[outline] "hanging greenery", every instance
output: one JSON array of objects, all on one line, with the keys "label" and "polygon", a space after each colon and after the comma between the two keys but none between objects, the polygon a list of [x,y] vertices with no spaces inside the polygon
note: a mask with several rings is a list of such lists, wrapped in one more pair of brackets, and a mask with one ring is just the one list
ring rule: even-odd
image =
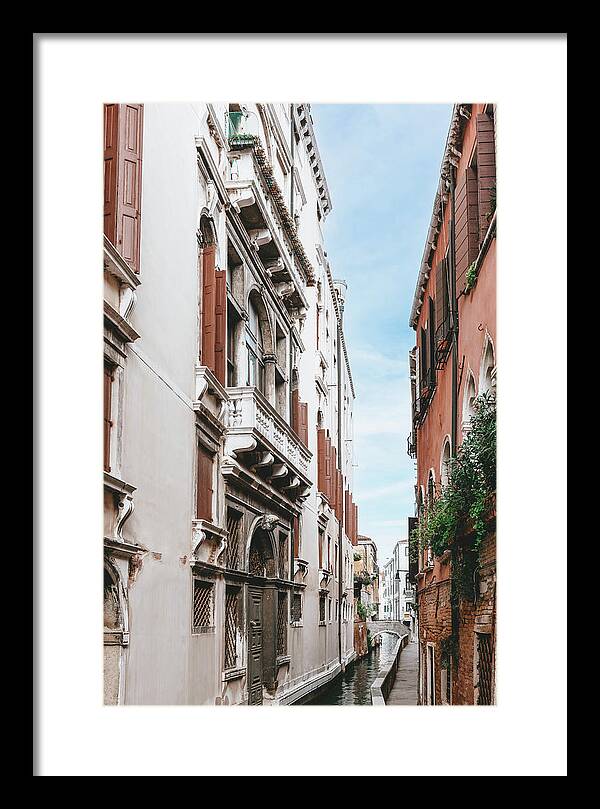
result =
[{"label": "hanging greenery", "polygon": [[[488,393],[478,397],[474,404],[475,412],[471,420],[469,431],[451,465],[448,485],[420,517],[418,526],[411,534],[410,549],[414,560],[419,551],[429,546],[436,557],[440,557],[446,550],[452,550],[453,577],[456,581],[456,598],[462,597],[474,599],[476,591],[476,574],[479,564],[479,548],[487,532],[486,517],[490,498],[496,491],[496,403],[494,394]],[[465,537],[469,540],[456,547],[455,539]]]}]

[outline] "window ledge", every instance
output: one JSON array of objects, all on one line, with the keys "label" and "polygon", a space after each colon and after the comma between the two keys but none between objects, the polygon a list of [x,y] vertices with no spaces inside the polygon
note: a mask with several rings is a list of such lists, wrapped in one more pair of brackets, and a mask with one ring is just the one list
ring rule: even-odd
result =
[{"label": "window ledge", "polygon": [[231,668],[223,671],[222,680],[225,681],[229,681],[242,678],[246,675],[246,668]]},{"label": "window ledge", "polygon": [[280,666],[291,663],[291,656],[289,655],[281,655],[283,656],[278,656],[276,660],[276,666]]},{"label": "window ledge", "polygon": [[290,624],[292,628],[302,628],[303,626],[303,621],[301,620],[299,621],[291,621]]}]

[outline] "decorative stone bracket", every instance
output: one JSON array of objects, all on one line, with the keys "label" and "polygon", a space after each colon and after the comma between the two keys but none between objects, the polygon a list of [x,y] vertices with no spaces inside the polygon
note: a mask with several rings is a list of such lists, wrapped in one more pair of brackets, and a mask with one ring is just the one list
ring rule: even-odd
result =
[{"label": "decorative stone bracket", "polygon": [[320,589],[326,589],[333,576],[333,572],[325,569],[319,569]]},{"label": "decorative stone bracket", "polygon": [[192,520],[192,537],[191,541],[192,549],[192,555],[190,560],[192,563],[200,561],[212,564],[217,564],[219,559],[227,545],[227,531],[205,520]]},{"label": "decorative stone bracket", "polygon": [[298,581],[297,576],[299,573],[302,581],[307,578],[309,567],[309,563],[306,561],[301,559],[295,558],[294,561],[294,570],[293,577],[295,581]]}]

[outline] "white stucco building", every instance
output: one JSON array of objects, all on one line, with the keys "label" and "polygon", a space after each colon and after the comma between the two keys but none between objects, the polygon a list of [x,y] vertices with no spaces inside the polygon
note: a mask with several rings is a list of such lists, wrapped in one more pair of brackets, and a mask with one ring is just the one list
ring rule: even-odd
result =
[{"label": "white stucco building", "polygon": [[296,702],[334,677],[353,657],[353,544],[357,536],[357,510],[352,499],[352,413],[354,389],[343,333],[345,282],[336,280],[326,254],[321,228],[332,204],[307,104],[192,104],[110,104],[105,109],[104,347],[105,661],[105,702],[125,704],[280,704]]},{"label": "white stucco building", "polygon": [[415,626],[415,612],[414,607],[415,599],[414,588],[408,580],[409,568],[409,548],[407,539],[401,539],[395,545],[391,557],[385,562],[383,570],[383,588],[382,599],[384,619],[401,621],[414,632]]}]

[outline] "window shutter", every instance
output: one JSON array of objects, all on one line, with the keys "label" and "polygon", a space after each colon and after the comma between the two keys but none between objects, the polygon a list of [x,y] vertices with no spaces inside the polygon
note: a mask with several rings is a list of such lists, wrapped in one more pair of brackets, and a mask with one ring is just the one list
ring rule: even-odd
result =
[{"label": "window shutter", "polygon": [[429,355],[429,368],[428,366],[430,383],[433,384],[436,365],[436,322],[435,307],[433,299],[430,296],[429,301],[429,320],[428,324],[429,346],[428,357]]},{"label": "window shutter", "polygon": [[118,136],[119,104],[105,104],[104,109],[104,233],[111,243],[116,247],[117,176],[118,170]]},{"label": "window shutter", "polygon": [[479,233],[479,242],[483,241],[491,219],[493,189],[495,189],[496,182],[495,144],[494,121],[487,113],[476,115],[477,154],[478,170]]},{"label": "window shutter", "polygon": [[353,533],[354,535],[353,540],[353,544],[356,545],[358,544],[358,506],[354,503],[353,510],[354,508],[353,529]]},{"label": "window shutter", "polygon": [[346,536],[351,539],[350,529],[351,521],[350,510],[351,512],[350,503],[350,494],[349,490],[346,490],[344,496],[344,527]]},{"label": "window shutter", "polygon": [[304,445],[308,447],[308,404],[303,402],[299,402],[299,436]]},{"label": "window shutter", "polygon": [[325,440],[325,429],[319,429],[317,433],[317,451],[318,473],[318,488],[321,493],[325,493],[325,451],[326,447]]},{"label": "window shutter", "polygon": [[140,247],[142,156],[143,104],[125,104],[120,106],[118,126],[119,130],[118,159],[116,231],[116,248],[136,273],[140,271]]},{"label": "window shutter", "polygon": [[337,476],[337,516],[341,527],[343,518],[343,476],[342,472],[338,469]]},{"label": "window shutter", "polygon": [[299,558],[300,548],[300,522],[299,518],[296,514],[293,519],[292,527],[293,533],[293,546],[294,558]]},{"label": "window shutter", "polygon": [[298,389],[292,390],[291,400],[292,398],[291,407],[291,426],[295,433],[299,436],[300,434],[300,415],[299,413],[300,409],[299,394]]},{"label": "window shutter", "polygon": [[472,262],[477,258],[479,237],[478,210],[478,185],[476,175],[472,168],[467,168],[465,173],[457,183],[455,198],[455,216],[456,222],[455,251],[456,289],[457,295],[464,289],[467,271]]},{"label": "window shutter", "polygon": [[213,455],[206,449],[202,445],[198,445],[197,486],[197,519],[212,520],[213,482]]},{"label": "window shutter", "polygon": [[110,443],[112,423],[112,391],[113,373],[110,366],[104,365],[104,471],[110,472]]},{"label": "window shutter", "polygon": [[214,372],[216,377],[221,384],[225,386],[226,339],[226,271],[216,271],[215,276],[215,357]]},{"label": "window shutter", "polygon": [[216,283],[215,260],[215,245],[209,245],[201,250],[202,276],[202,329],[201,362],[212,370],[215,364],[215,339],[216,335],[215,312]]},{"label": "window shutter", "polygon": [[331,446],[331,480],[330,484],[331,490],[331,494],[330,501],[333,511],[337,514],[338,507],[337,502],[337,451],[335,446]]},{"label": "window shutter", "polygon": [[325,442],[326,446],[325,453],[325,494],[330,503],[332,499],[332,448],[330,439],[327,435]]},{"label": "window shutter", "polygon": [[449,300],[447,279],[448,263],[447,259],[443,259],[437,266],[436,271],[435,324],[436,322],[436,344],[438,345],[445,340],[448,335],[450,330],[449,313]]}]

